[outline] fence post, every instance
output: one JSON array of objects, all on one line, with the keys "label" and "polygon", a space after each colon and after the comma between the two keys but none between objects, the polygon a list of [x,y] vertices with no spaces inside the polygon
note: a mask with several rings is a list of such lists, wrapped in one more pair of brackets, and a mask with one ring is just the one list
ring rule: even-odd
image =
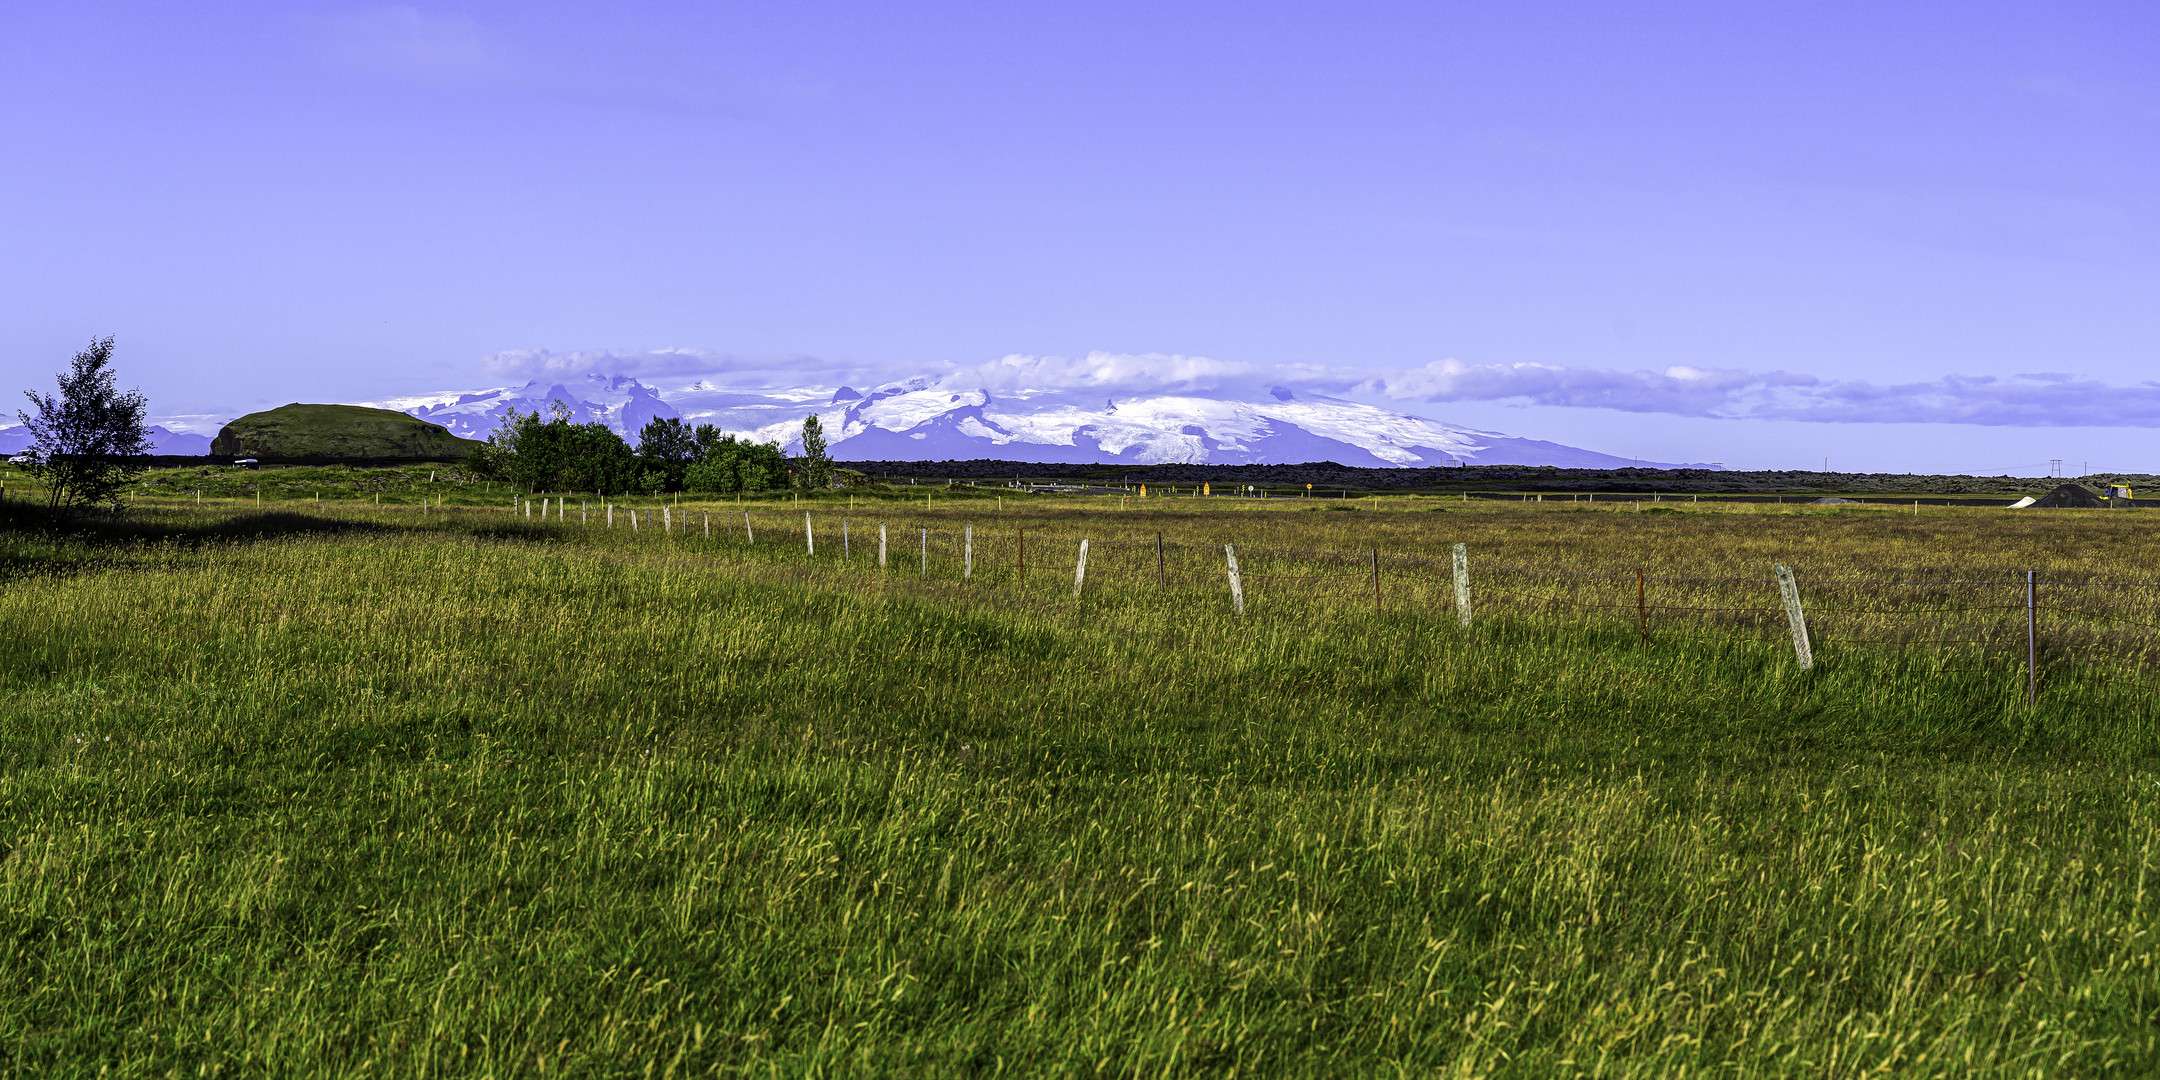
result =
[{"label": "fence post", "polygon": [[1228,577],[1235,613],[1241,617],[1244,613],[1244,600],[1238,564],[1233,545],[1227,543],[1225,547]]},{"label": "fence post", "polygon": [[614,509],[611,501],[605,504],[606,527],[612,529],[613,525]]},{"label": "fence post", "polygon": [[964,526],[963,539],[963,580],[970,580],[972,576],[972,525],[968,524]]},{"label": "fence post", "polygon": [[637,531],[639,527],[639,512],[634,508],[629,511],[630,523],[633,531]]},{"label": "fence post", "polygon": [[703,531],[705,538],[710,538],[710,511],[702,512]]},{"label": "fence post", "polygon": [[921,527],[920,566],[920,577],[927,578],[927,527]]},{"label": "fence post", "polygon": [[1812,665],[1811,643],[1805,622],[1801,597],[1792,571],[1783,564],[1774,563],[1773,567],[1789,622],[1798,666],[1803,671],[1810,669]]},{"label": "fence post", "polygon": [[1372,547],[1370,551],[1374,609],[1377,615],[1381,610],[1381,592],[1379,566],[1377,559],[1377,549]]},{"label": "fence post", "polygon": [[1638,566],[1638,621],[1640,637],[1642,646],[1648,648],[1647,624],[1646,591],[1644,572],[1642,568]]},{"label": "fence post", "polygon": [[1025,531],[1022,527],[1018,532],[1018,576],[1020,585],[1024,586],[1025,576]]},{"label": "fence post", "polygon": [[878,565],[881,570],[887,568],[887,527],[886,523],[881,522],[879,526],[878,555]]},{"label": "fence post", "polygon": [[2026,597],[2028,641],[2028,706],[2036,705],[2037,701],[2036,599],[2036,588],[2035,571],[2029,569],[2026,573]]},{"label": "fence post", "polygon": [[671,507],[667,504],[663,504],[663,531],[672,533],[672,520]]},{"label": "fence post", "polygon": [[1083,590],[1089,544],[1089,540],[1084,537],[1080,543],[1076,564],[1073,592],[1075,600],[1080,598]]},{"label": "fence post", "polygon": [[1453,548],[1453,578],[1454,592],[1459,624],[1467,629],[1472,623],[1472,611],[1466,543],[1456,543]]},{"label": "fence post", "polygon": [[811,513],[806,510],[804,515],[805,525],[806,554],[814,557],[814,537]]},{"label": "fence post", "polygon": [[744,513],[746,536],[746,543],[754,543],[754,531],[752,525],[750,513],[746,510]]},{"label": "fence post", "polygon": [[849,535],[848,523],[847,519],[843,519],[843,561],[851,561],[851,549]]},{"label": "fence post", "polygon": [[1158,573],[1158,588],[1160,592],[1166,590],[1166,579],[1164,565],[1164,554],[1162,533],[1158,532],[1155,544],[1155,550]]}]

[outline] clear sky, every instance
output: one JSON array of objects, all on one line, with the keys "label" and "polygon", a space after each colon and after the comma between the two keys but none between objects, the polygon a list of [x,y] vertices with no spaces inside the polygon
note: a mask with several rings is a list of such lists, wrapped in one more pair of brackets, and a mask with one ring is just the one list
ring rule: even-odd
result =
[{"label": "clear sky", "polygon": [[16,0],[0,5],[0,387],[42,386],[91,335],[118,335],[118,365],[164,415],[496,384],[525,352],[700,350],[722,366],[908,374],[1024,357],[1167,354],[1289,375],[1405,411],[1644,458],[1769,467],[2044,472],[2051,457],[2098,469],[2160,471],[2160,147],[2160,7],[2152,4],[1747,4],[785,3],[127,4]]}]

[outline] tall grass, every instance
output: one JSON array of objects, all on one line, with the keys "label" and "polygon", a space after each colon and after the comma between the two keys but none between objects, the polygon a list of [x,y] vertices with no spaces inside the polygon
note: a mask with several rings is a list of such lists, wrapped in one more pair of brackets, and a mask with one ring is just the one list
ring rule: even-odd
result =
[{"label": "tall grass", "polygon": [[[2037,710],[2023,705],[2021,673],[1982,653],[1849,649],[1800,674],[1775,638],[1686,634],[1650,640],[1589,622],[1484,619],[1467,632],[1415,604],[1257,606],[1242,620],[1198,589],[1115,587],[1072,601],[1070,556],[1028,581],[915,574],[788,546],[778,505],[759,543],[488,515],[147,513],[0,533],[15,572],[0,588],[0,1054],[15,1073],[737,1074],[1164,1073],[1559,1075],[2145,1075],[2160,1065],[2154,866],[2160,733],[2148,701],[2064,669]],[[1404,511],[1315,512],[1210,504],[1117,513],[1101,503],[879,507],[892,525],[1055,540],[1170,536],[1305,549],[1439,551],[1459,539],[1492,561],[1753,567],[1798,550],[1841,572],[1982,558],[2115,572],[2146,554],[2126,515],[2059,518],[2067,536],[1981,516],[1565,513],[1403,502]]]}]

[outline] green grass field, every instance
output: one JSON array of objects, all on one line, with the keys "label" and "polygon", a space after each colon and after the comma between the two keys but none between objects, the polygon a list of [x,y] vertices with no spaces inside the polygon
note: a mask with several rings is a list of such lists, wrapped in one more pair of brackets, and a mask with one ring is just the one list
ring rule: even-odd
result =
[{"label": "green grass field", "polygon": [[[1070,542],[1081,536],[1442,556],[1458,540],[1483,564],[1711,573],[1764,580],[1774,558],[1816,577],[2023,566],[2143,580],[2152,550],[2142,513],[1714,507],[1663,513],[1400,498],[1320,511],[1285,501],[1052,499],[898,489],[816,501],[819,519],[850,518],[852,559],[802,552],[797,503],[750,503],[767,532],[672,533],[525,520],[492,490],[445,514],[355,494],[317,509],[299,486],[259,514],[246,493],[142,495],[126,514],[54,523],[22,508],[10,483],[0,565],[0,1059],[13,1075],[901,1075],[2138,1076],[2160,1073],[2160,722],[2129,661],[2052,657],[2039,706],[2025,706],[2023,663],[1989,651],[1823,646],[1805,674],[1777,632],[1667,632],[1499,614],[1462,629],[1406,581],[1292,605],[1262,592],[1242,619],[1198,560],[1163,591],[1106,554],[1098,590],[1073,601]],[[945,548],[924,578],[910,529],[982,530],[979,578],[962,584]],[[1025,527],[1043,562],[1022,581],[997,539]],[[863,545],[872,521],[889,521],[897,552],[882,574]],[[685,502],[675,513],[733,515],[740,504]]]}]

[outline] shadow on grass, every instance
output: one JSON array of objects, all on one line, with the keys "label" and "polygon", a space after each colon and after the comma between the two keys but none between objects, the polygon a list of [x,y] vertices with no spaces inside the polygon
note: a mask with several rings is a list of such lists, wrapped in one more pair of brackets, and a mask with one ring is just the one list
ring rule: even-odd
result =
[{"label": "shadow on grass", "polygon": [[0,508],[0,579],[39,574],[74,573],[93,568],[126,565],[130,553],[151,546],[178,546],[187,548],[224,543],[242,543],[308,535],[379,534],[400,531],[400,526],[274,510],[198,519],[99,510],[63,512],[32,504],[12,503]]}]

